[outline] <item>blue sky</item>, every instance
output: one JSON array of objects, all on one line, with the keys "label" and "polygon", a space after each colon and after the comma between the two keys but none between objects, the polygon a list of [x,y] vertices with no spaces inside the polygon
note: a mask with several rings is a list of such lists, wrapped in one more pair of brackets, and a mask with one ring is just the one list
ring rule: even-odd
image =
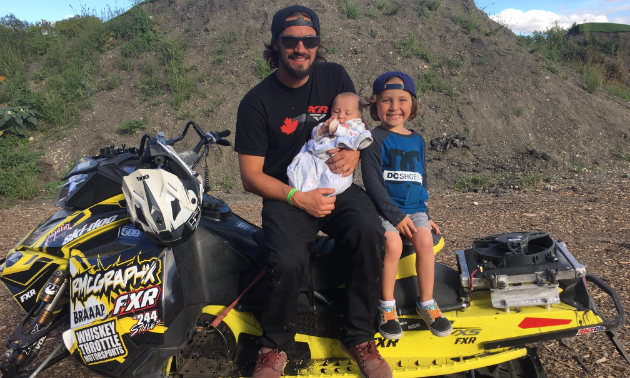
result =
[{"label": "blue sky", "polygon": [[571,0],[567,1],[549,0],[545,1],[539,0],[522,1],[510,0],[506,1],[490,0],[475,0],[479,10],[485,7],[484,11],[490,15],[494,20],[507,25],[516,33],[530,33],[536,30],[542,31],[556,21],[562,26],[566,28],[570,27],[574,22],[579,23],[586,22],[609,22],[630,24],[630,0]]},{"label": "blue sky", "polygon": [[[630,0],[531,0],[526,2],[521,0],[476,0],[477,8],[482,9],[497,21],[507,25],[516,33],[530,33],[536,30],[543,30],[557,20],[563,27],[568,27],[574,22],[580,23],[584,21],[611,22],[630,24]],[[79,1],[71,0],[0,0],[0,17],[12,12],[17,18],[31,22],[36,22],[43,18],[49,21],[57,21],[73,15],[75,11],[80,12],[82,7],[97,10],[96,15],[100,16],[102,10],[109,5],[112,9],[129,8],[135,0],[117,0],[113,1],[101,0],[83,0]],[[304,0],[300,2],[308,6],[309,2],[317,0]]]}]

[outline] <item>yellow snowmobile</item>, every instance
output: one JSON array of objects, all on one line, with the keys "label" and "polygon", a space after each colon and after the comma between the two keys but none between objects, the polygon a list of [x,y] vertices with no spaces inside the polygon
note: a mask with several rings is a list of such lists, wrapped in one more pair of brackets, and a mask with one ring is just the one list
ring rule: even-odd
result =
[{"label": "yellow snowmobile", "polygon": [[[70,355],[98,374],[113,377],[250,377],[259,348],[255,341],[262,332],[259,323],[262,308],[263,286],[255,280],[261,276],[265,239],[261,229],[232,213],[226,202],[204,193],[196,232],[185,241],[171,246],[158,244],[130,222],[121,188],[122,178],[141,167],[182,173],[182,162],[194,168],[213,144],[230,145],[223,138],[230,132],[204,133],[196,123],[190,121],[179,138],[166,140],[145,134],[139,148],[102,147],[98,156],[81,158],[67,175],[54,201],[60,210],[31,231],[0,262],[0,279],[26,314],[6,341],[7,349],[0,367],[4,378],[32,377]],[[477,239],[470,250],[456,251],[457,270],[437,263],[434,295],[446,317],[453,323],[454,333],[448,337],[434,337],[414,311],[417,289],[413,248],[406,246],[400,262],[395,294],[405,337],[390,341],[374,335],[380,351],[392,367],[395,378],[439,376],[456,377],[543,377],[547,376],[535,352],[524,345],[605,331],[625,358],[629,359],[614,332],[625,323],[625,315],[617,293],[596,276],[589,275],[561,241],[554,241],[545,233],[517,232]],[[313,377],[360,376],[357,366],[344,354],[337,339],[344,286],[343,268],[345,253],[326,237],[320,237],[312,249],[309,277],[300,296],[298,333],[284,372],[285,376]],[[606,321],[589,294],[588,285],[596,285],[614,300],[618,316]],[[66,328],[61,341],[50,355],[36,367],[33,362],[50,332],[58,327]],[[193,151],[185,151],[176,156],[170,147],[184,138],[191,125],[200,139]],[[436,253],[445,242],[437,234],[434,238]]]}]

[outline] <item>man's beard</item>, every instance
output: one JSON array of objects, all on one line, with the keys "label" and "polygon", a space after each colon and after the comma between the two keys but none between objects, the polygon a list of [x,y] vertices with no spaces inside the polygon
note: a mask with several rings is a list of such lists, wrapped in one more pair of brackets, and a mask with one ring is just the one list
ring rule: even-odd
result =
[{"label": "man's beard", "polygon": [[[285,69],[290,76],[296,79],[301,80],[308,77],[312,71],[314,63],[312,63],[306,68],[301,70],[297,70],[291,66],[290,62],[287,56],[286,57],[283,53],[281,57],[280,63]],[[295,54],[290,55],[295,58],[296,57],[303,57],[309,59],[311,55],[305,54],[301,54],[297,55]]]}]

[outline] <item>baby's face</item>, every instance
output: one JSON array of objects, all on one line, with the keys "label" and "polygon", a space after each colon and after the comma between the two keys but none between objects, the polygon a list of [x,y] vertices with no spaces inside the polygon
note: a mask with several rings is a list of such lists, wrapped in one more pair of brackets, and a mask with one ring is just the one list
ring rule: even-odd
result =
[{"label": "baby's face", "polygon": [[361,118],[362,114],[359,107],[359,98],[352,96],[345,97],[340,97],[335,100],[332,107],[332,112],[331,117],[337,117],[337,119],[340,123],[344,123],[349,120]]}]

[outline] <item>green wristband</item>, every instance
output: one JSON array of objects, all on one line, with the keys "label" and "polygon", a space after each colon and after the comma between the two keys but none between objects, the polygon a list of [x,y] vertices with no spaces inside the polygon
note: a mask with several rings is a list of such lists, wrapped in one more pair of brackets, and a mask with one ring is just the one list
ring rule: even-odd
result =
[{"label": "green wristband", "polygon": [[291,199],[292,197],[295,192],[299,191],[298,189],[294,188],[288,193],[287,200],[288,204],[291,205]]}]

